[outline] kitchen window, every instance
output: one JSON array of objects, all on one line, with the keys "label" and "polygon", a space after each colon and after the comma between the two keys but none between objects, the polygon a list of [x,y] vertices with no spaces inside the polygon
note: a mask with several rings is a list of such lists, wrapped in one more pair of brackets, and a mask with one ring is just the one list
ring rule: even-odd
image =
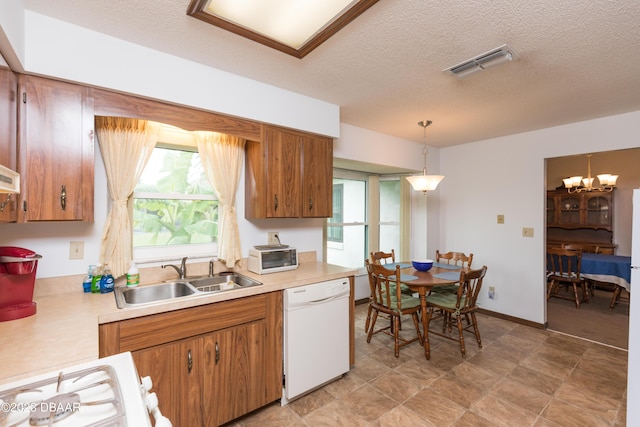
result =
[{"label": "kitchen window", "polygon": [[210,256],[217,252],[218,216],[218,202],[203,169],[198,152],[193,148],[163,146],[159,144],[154,150],[134,191],[133,199],[133,238],[134,256],[136,260],[152,259],[156,260],[186,256]]}]

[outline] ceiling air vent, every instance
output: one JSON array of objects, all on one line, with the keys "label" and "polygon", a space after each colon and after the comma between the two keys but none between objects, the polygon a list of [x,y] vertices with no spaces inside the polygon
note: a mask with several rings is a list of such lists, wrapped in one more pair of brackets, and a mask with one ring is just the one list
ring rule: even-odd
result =
[{"label": "ceiling air vent", "polygon": [[515,59],[516,57],[515,52],[506,45],[502,46],[477,56],[458,64],[448,68],[442,71],[448,72],[457,77],[464,77],[475,72],[484,70],[487,68]]}]

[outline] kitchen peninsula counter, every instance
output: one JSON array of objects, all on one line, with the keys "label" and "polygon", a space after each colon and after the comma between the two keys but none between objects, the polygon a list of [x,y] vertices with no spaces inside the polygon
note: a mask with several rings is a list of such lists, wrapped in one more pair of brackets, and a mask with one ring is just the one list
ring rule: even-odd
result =
[{"label": "kitchen peninsula counter", "polygon": [[75,287],[79,291],[39,295],[36,291],[37,314],[29,317],[0,323],[0,384],[97,359],[99,346],[98,325],[128,319],[219,302],[291,288],[321,281],[343,278],[355,275],[355,270],[319,262],[304,262],[296,270],[259,276],[243,269],[237,272],[262,282],[262,285],[211,294],[200,295],[124,309],[118,309],[113,294],[93,294],[81,292],[80,282]]}]

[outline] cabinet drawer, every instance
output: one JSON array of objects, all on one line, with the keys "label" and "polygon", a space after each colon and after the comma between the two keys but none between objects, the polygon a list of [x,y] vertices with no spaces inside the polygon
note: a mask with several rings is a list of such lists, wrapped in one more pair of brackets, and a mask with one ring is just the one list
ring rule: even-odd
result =
[{"label": "cabinet drawer", "polygon": [[265,318],[267,314],[267,295],[258,295],[251,297],[217,303],[127,320],[119,322],[119,351],[133,351],[221,329]]}]

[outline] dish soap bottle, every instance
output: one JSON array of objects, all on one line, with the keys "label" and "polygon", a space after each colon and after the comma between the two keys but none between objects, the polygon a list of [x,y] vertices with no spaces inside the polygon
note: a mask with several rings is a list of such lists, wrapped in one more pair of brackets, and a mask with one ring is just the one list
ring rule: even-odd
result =
[{"label": "dish soap bottle", "polygon": [[139,271],[136,266],[134,261],[132,260],[130,264],[130,268],[127,272],[126,277],[126,286],[129,287],[134,287],[138,286],[139,282]]},{"label": "dish soap bottle", "polygon": [[88,273],[87,274],[83,280],[83,291],[86,293],[90,293],[91,291],[92,277],[94,265],[90,265],[88,269]]},{"label": "dish soap bottle", "polygon": [[100,293],[100,282],[102,275],[102,268],[101,264],[97,264],[93,269],[91,285],[91,292],[94,293]]},{"label": "dish soap bottle", "polygon": [[111,273],[108,265],[105,265],[104,270],[102,276],[100,280],[100,293],[106,293],[113,292],[114,288],[114,279]]}]

